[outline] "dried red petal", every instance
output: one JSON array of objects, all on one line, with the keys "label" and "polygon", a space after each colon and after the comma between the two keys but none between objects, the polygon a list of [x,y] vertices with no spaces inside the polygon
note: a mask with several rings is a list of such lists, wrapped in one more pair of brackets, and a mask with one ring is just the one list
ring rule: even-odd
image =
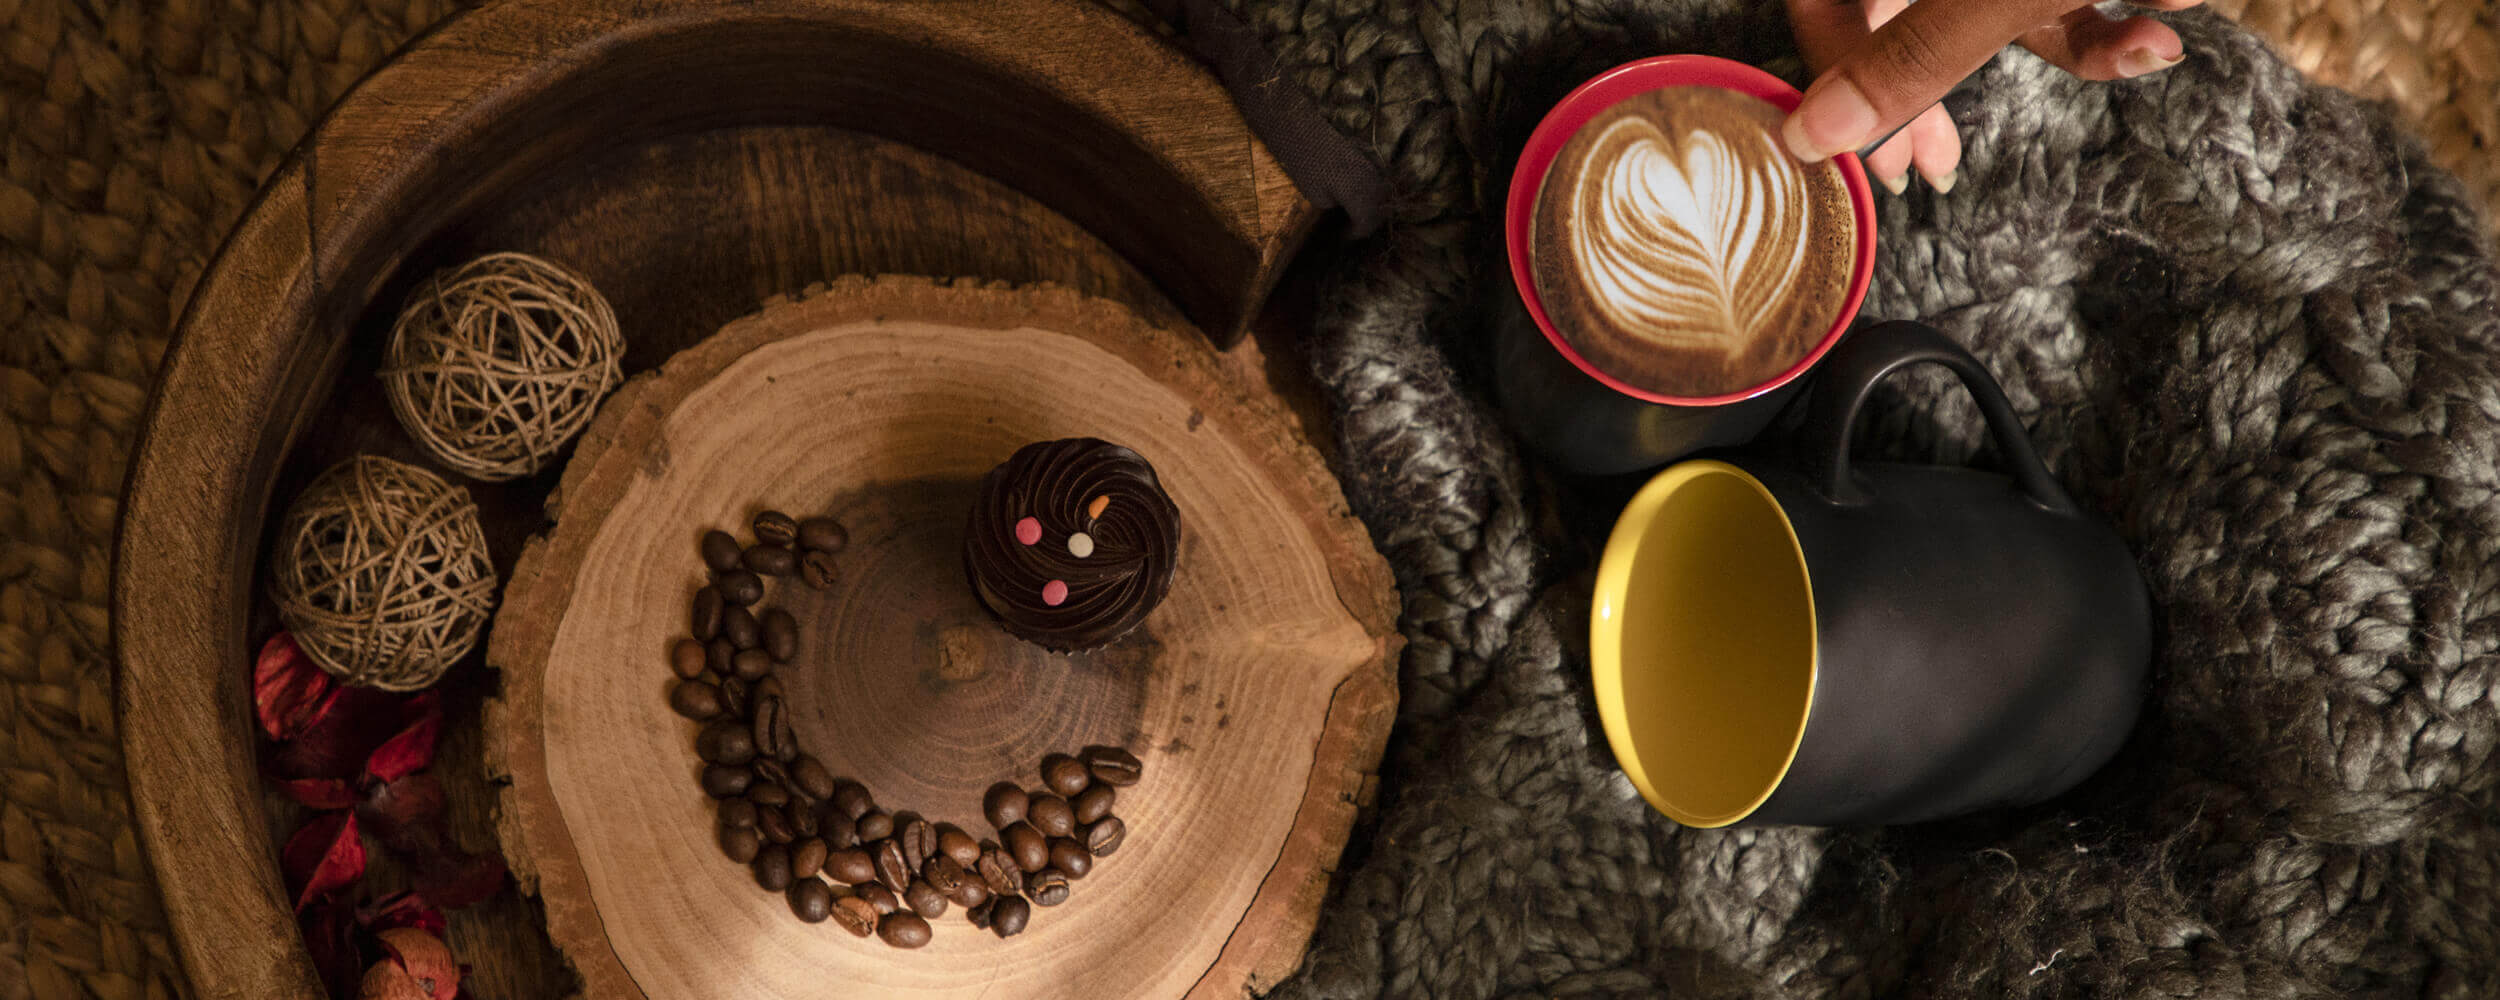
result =
[{"label": "dried red petal", "polygon": [[417,773],[397,780],[368,787],[358,805],[358,812],[371,831],[383,845],[396,853],[426,853],[436,850],[445,837],[446,796],[438,779],[430,773]]},{"label": "dried red petal", "polygon": [[402,729],[403,699],[387,692],[342,685],[329,697],[323,710],[289,741],[280,744],[273,766],[279,778],[333,778],[351,781],[360,777],[374,750]]},{"label": "dried red petal", "polygon": [[386,958],[380,964],[396,964],[413,978],[422,995],[433,1000],[451,1000],[457,996],[463,970],[448,948],[434,935],[411,927],[384,931],[378,937]]},{"label": "dried red petal", "polygon": [[402,891],[372,902],[361,911],[360,922],[377,933],[400,928],[413,928],[440,937],[444,934],[447,924],[443,913],[420,894],[410,891]]},{"label": "dried red petal", "polygon": [[424,769],[433,761],[444,718],[439,697],[434,692],[428,692],[408,701],[405,706],[406,722],[398,732],[380,745],[367,757],[365,772],[381,782],[392,782]]},{"label": "dried red petal", "polygon": [[328,996],[336,997],[353,995],[367,964],[359,944],[360,918],[351,906],[339,900],[319,900],[304,909],[299,918],[308,952]]},{"label": "dried red petal", "polygon": [[376,962],[366,971],[359,984],[355,995],[358,1000],[436,1000],[420,983],[418,979],[398,962],[386,957]]},{"label": "dried red petal", "polygon": [[338,686],[297,645],[290,633],[282,631],[272,636],[264,645],[255,662],[253,680],[256,715],[261,726],[271,739],[284,741],[295,737],[323,713],[337,696]]},{"label": "dried red petal", "polygon": [[344,781],[336,779],[300,779],[277,782],[281,791],[296,802],[316,810],[338,810],[350,808],[357,803],[357,795],[353,787]]},{"label": "dried red petal", "polygon": [[503,859],[495,853],[473,854],[453,849],[429,859],[412,859],[413,882],[417,891],[429,901],[446,909],[456,909],[476,904],[496,895],[504,884],[507,872]]},{"label": "dried red petal", "polygon": [[290,886],[296,887],[295,904],[299,911],[313,900],[331,895],[353,884],[365,871],[366,855],[353,812],[344,811],[316,816],[290,838],[281,853],[282,867]]}]

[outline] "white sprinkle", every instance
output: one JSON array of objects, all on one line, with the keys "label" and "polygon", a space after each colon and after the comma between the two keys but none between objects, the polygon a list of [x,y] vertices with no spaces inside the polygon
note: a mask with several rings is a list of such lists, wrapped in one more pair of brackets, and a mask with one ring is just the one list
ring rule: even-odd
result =
[{"label": "white sprinkle", "polygon": [[1070,535],[1068,541],[1068,550],[1072,556],[1081,559],[1090,557],[1095,549],[1094,540],[1087,534],[1083,532],[1078,532]]}]

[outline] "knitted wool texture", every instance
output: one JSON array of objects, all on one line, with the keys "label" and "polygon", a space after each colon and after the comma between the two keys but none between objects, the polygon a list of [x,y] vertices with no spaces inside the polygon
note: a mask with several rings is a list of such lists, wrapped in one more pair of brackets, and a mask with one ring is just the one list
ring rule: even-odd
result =
[{"label": "knitted wool texture", "polygon": [[[2462,190],[2380,111],[2304,80],[2235,26],[2200,13],[2173,17],[2192,55],[2184,65],[2136,83],[2082,83],[2018,50],[1997,58],[1956,111],[1968,149],[1954,194],[1880,195],[1880,257],[1865,316],[1927,320],[1969,346],[2002,381],[2054,471],[2131,544],[2158,605],[2156,665],[2145,718],[2118,759],[2083,787],[2042,807],[1900,829],[1688,831],[1651,812],[1614,768],[1590,706],[1583,645],[1587,555],[1613,510],[1522,459],[1484,401],[1481,343],[1492,225],[1509,158],[1539,114],[1576,82],[1620,60],[1694,50],[1750,61],[1803,82],[1779,3],[1565,2],[1291,0],[1241,6],[1296,81],[1384,163],[1399,194],[1391,229],[1342,261],[1315,340],[1315,366],[1335,396],[1347,491],[1396,568],[1406,604],[1402,708],[1375,820],[1357,835],[1303,971],[1274,992],[1284,998],[2328,996],[2500,996],[2500,811],[2495,808],[2500,409],[2493,271]],[[1987,462],[1976,409],[1937,372],[1896,377],[1860,452],[1946,463]]]}]

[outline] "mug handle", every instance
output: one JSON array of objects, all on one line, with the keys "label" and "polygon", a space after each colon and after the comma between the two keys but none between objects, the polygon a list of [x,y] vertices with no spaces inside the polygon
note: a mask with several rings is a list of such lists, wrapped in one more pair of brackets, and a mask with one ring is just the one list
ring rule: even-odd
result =
[{"label": "mug handle", "polygon": [[1856,417],[1875,386],[1893,372],[1918,363],[1939,363],[1955,373],[1978,405],[2015,481],[2037,504],[2055,513],[2080,516],[2079,508],[2046,469],[2000,386],[1975,357],[1935,328],[1909,321],[1890,321],[1850,334],[1831,350],[1820,366],[1805,427],[1808,469],[1817,476],[1825,496],[1839,503],[1858,504],[1872,499],[1851,476],[1849,448]]}]

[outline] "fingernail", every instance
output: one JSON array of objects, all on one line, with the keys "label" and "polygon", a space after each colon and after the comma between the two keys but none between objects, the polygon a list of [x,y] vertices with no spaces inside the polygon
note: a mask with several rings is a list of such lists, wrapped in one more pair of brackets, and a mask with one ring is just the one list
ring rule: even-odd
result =
[{"label": "fingernail", "polygon": [[1945,171],[1941,176],[1927,177],[1928,182],[1933,190],[1939,195],[1949,194],[1957,183],[1958,177],[1958,168]]},{"label": "fingernail", "polygon": [[2178,57],[2165,59],[2149,48],[2139,48],[2122,53],[2117,60],[2117,68],[2124,78],[2134,78],[2170,68],[2184,61],[2184,52]]},{"label": "fingernail", "polygon": [[1906,191],[1908,180],[1906,173],[1879,179],[1883,186],[1896,196],[1903,195]]},{"label": "fingernail", "polygon": [[1858,89],[1845,76],[1828,79],[1822,91],[1810,95],[1808,101],[1788,117],[1782,128],[1783,141],[1798,159],[1808,162],[1818,162],[1836,153],[1854,149],[1870,137],[1879,122],[1876,111]]}]

